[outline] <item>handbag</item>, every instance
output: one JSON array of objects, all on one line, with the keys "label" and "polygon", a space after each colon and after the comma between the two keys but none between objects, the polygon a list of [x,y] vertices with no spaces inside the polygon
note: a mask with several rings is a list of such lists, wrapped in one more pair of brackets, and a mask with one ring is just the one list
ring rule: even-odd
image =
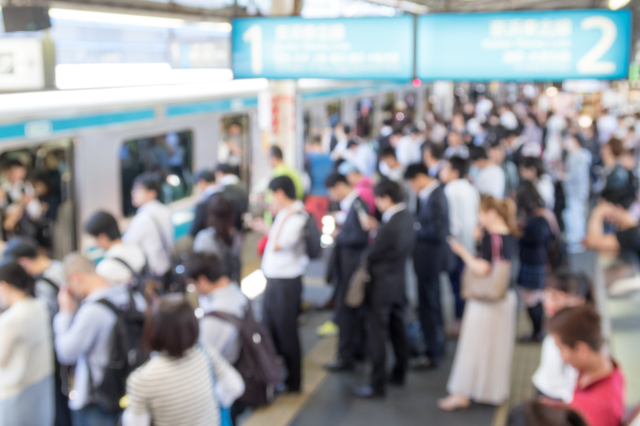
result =
[{"label": "handbag", "polygon": [[511,284],[511,261],[501,258],[502,239],[500,235],[495,234],[491,235],[492,253],[492,263],[491,272],[486,276],[482,276],[474,272],[468,267],[464,268],[462,279],[462,297],[466,300],[497,301],[502,300],[505,296]]},{"label": "handbag", "polygon": [[[199,343],[198,347],[203,353],[208,361],[208,365],[212,383],[212,389],[214,398],[216,398],[215,389],[216,381],[215,374],[213,366],[213,361],[209,352],[205,349],[203,345]],[[230,413],[230,408],[222,407],[218,400],[218,404],[220,409],[220,426],[233,426]]]},{"label": "handbag", "polygon": [[365,296],[366,286],[370,281],[370,275],[367,261],[365,257],[351,277],[345,297],[345,304],[351,308],[359,308],[363,303]]}]

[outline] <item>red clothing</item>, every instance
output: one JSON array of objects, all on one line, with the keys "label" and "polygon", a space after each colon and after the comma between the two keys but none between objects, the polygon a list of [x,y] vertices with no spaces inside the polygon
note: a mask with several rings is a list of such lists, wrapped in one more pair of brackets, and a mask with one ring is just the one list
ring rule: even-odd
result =
[{"label": "red clothing", "polygon": [[355,185],[354,189],[358,192],[359,196],[367,205],[369,209],[369,214],[374,215],[376,210],[375,203],[374,190],[373,192],[374,185],[373,181],[369,178],[363,176],[360,181]]},{"label": "red clothing", "polygon": [[573,400],[570,407],[582,414],[590,426],[620,426],[625,414],[625,390],[624,377],[616,364],[614,362],[614,371],[608,376],[584,388],[576,387]]}]

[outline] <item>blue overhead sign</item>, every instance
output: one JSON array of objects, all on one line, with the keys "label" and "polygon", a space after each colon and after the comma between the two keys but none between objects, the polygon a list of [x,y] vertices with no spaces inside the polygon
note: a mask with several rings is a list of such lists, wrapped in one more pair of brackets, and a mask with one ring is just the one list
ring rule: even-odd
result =
[{"label": "blue overhead sign", "polygon": [[414,22],[411,16],[388,18],[307,19],[294,17],[286,18],[255,18],[237,19],[233,21],[232,44],[232,67],[235,78],[252,78],[289,79],[306,78],[407,80],[413,78],[414,34]]},{"label": "blue overhead sign", "polygon": [[590,10],[570,10],[539,12],[516,12],[461,14],[439,14],[419,16],[417,27],[417,76],[422,79],[433,80],[558,80],[580,78],[615,79],[627,77],[631,35],[631,15],[627,10],[615,11],[594,9]]}]

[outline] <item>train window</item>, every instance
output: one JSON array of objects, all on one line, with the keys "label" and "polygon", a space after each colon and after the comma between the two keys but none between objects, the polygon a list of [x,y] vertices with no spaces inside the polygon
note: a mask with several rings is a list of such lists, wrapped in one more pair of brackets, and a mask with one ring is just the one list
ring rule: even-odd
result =
[{"label": "train window", "polygon": [[193,137],[193,131],[181,131],[133,139],[125,141],[122,146],[120,152],[123,211],[125,217],[134,215],[136,210],[131,201],[131,191],[133,187],[133,182],[138,175],[148,172],[158,172],[164,180],[163,189],[160,199],[163,203],[167,204],[189,196],[192,189],[191,175],[192,171]]}]

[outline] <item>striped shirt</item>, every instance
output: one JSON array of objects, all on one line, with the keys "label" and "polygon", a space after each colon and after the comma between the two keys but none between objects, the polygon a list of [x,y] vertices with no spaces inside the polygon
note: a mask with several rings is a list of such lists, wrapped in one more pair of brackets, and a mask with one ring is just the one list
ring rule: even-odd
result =
[{"label": "striped shirt", "polygon": [[[130,401],[127,411],[133,416],[141,416],[148,414],[154,426],[220,426],[220,405],[229,406],[244,392],[244,385],[240,376],[230,364],[215,350],[207,348],[211,358],[206,357],[200,346],[195,346],[185,352],[183,357],[175,358],[159,354],[130,375],[127,384],[127,391]],[[216,379],[215,394],[214,398],[211,374],[211,362]]]}]

